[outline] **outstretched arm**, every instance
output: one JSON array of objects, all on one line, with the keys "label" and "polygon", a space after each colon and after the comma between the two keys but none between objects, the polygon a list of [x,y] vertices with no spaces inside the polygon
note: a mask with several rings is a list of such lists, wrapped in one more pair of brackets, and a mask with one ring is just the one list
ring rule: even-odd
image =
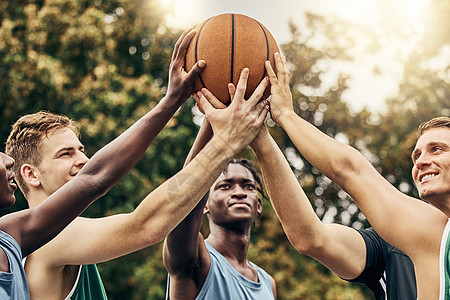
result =
[{"label": "outstretched arm", "polygon": [[[201,254],[196,251],[206,251],[203,241],[203,237],[199,233],[203,217],[203,210],[207,200],[207,193],[202,198],[202,199],[183,221],[167,236],[164,247],[163,254],[163,259],[166,266],[170,273],[175,274],[181,270],[192,257],[195,252],[197,257]],[[203,149],[213,136],[212,126],[205,117],[192,147],[185,161],[185,166]],[[214,107],[222,109],[226,107],[221,101],[214,101]],[[201,94],[192,95],[198,103]],[[189,274],[191,277],[196,276],[200,276],[200,274]],[[205,255],[205,259],[209,259],[209,255]]]},{"label": "outstretched arm", "polygon": [[356,230],[337,224],[323,224],[315,213],[307,197],[291,169],[283,154],[269,133],[267,129],[263,128],[251,146],[260,164],[265,184],[272,204],[287,236],[294,247],[302,253],[313,257],[339,276],[346,279],[353,279],[360,275],[364,269],[366,261],[366,250],[363,238]]},{"label": "outstretched arm", "polygon": [[35,208],[7,215],[0,222],[0,227],[14,237],[21,245],[24,255],[31,253],[54,237],[89,205],[93,201],[104,194],[136,164],[156,136],[179,107],[191,94],[194,80],[204,66],[204,62],[200,62],[187,74],[183,68],[185,54],[190,41],[196,32],[190,30],[186,30],[175,45],[171,66],[168,92],[158,105],[117,138],[97,152],[74,179],[53,194],[41,204]]},{"label": "outstretched arm", "polygon": [[355,201],[364,213],[373,227],[384,239],[410,256],[414,261],[414,256],[418,257],[431,249],[439,251],[439,243],[443,228],[448,219],[443,214],[433,207],[423,202],[407,196],[399,191],[383,178],[363,155],[359,151],[328,136],[301,118],[293,111],[292,98],[289,88],[289,73],[285,59],[277,53],[275,59],[277,70],[277,75],[267,61],[266,66],[272,87],[271,112],[272,117],[286,132],[302,155],[320,171],[344,189]]},{"label": "outstretched arm", "polygon": [[[184,296],[195,297],[200,289],[207,275],[210,265],[210,258],[205,245],[203,238],[199,232],[203,214],[203,209],[208,198],[204,196],[201,201],[195,208],[168,236],[165,242],[164,247],[163,257],[165,265],[171,277],[171,283],[170,294],[174,295],[183,289]],[[219,117],[223,118],[223,114],[228,110],[233,111],[238,103],[257,103],[268,84],[267,80],[263,81],[248,100],[244,101],[245,88],[248,75],[248,70],[244,69],[242,73],[234,99],[229,108],[217,110],[211,110],[211,105],[206,100],[204,95],[200,93],[195,97],[198,102],[206,113],[206,117],[213,120]],[[232,127],[240,127],[242,121],[236,118],[229,123],[230,132],[223,134],[214,129],[214,136],[210,143],[215,140],[220,140],[224,141],[238,139],[243,134],[232,129]],[[208,139],[212,132],[208,128],[208,123],[204,123],[194,144],[191,154],[195,154],[198,150]],[[210,182],[207,186],[208,189],[214,182]],[[267,106],[264,102],[257,104]],[[217,124],[211,123],[213,128]],[[225,169],[226,163],[221,170]],[[204,93],[209,94],[205,89]],[[244,133],[248,130],[244,128]],[[248,143],[255,137],[253,136]]]},{"label": "outstretched arm", "polygon": [[[198,283],[205,280],[209,266],[209,260],[203,238],[199,232],[201,227],[203,216],[203,212],[207,199],[207,192],[195,207],[184,219],[167,237],[164,244],[163,255],[163,260],[167,270],[172,276],[172,281],[174,285],[178,284],[174,277],[189,279],[187,285],[191,279],[193,279],[198,286]],[[213,134],[212,129],[206,118],[205,118],[187,158],[185,164],[187,164],[204,148],[211,138]],[[199,265],[200,255],[205,263]]]}]

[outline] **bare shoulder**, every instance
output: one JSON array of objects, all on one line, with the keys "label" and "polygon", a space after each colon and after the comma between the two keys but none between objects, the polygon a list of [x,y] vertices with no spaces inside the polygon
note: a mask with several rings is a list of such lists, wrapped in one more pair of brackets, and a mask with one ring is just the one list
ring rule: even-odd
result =
[{"label": "bare shoulder", "polygon": [[22,247],[22,241],[23,235],[32,230],[28,221],[26,220],[30,220],[33,212],[31,209],[26,209],[12,213],[10,213],[0,218],[0,230],[11,236],[12,238],[16,240],[20,247]]},{"label": "bare shoulder", "polygon": [[0,271],[5,272],[9,272],[9,261],[5,253],[1,247],[0,250]]},{"label": "bare shoulder", "polygon": [[81,234],[84,226],[86,223],[82,217],[78,217],[73,221],[53,239],[28,256],[26,264],[30,266],[34,266],[38,265],[39,268],[47,269],[51,270],[62,269],[66,266],[65,260],[65,255],[70,255],[70,251],[73,247],[72,243],[78,241],[74,239],[74,237]]},{"label": "bare shoulder", "polygon": [[276,291],[276,283],[273,277],[269,274],[270,280],[271,280],[273,295],[274,293],[274,295],[275,300],[277,296]]},{"label": "bare shoulder", "polygon": [[194,255],[184,262],[182,267],[177,270],[178,271],[170,273],[169,287],[168,292],[171,299],[194,299],[201,290],[208,274],[211,263],[211,258],[205,243],[203,236],[199,233],[196,246],[197,248]]}]

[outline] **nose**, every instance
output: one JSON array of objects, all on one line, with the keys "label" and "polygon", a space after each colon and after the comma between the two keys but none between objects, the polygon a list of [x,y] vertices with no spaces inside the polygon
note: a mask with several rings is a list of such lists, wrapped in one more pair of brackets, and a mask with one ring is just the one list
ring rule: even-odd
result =
[{"label": "nose", "polygon": [[14,166],[15,162],[13,158],[8,155],[7,155],[2,152],[0,152],[0,157],[4,164],[7,169],[11,169]]},{"label": "nose", "polygon": [[415,162],[415,166],[418,170],[422,169],[422,168],[430,165],[430,162],[429,157],[426,153],[422,153],[416,160]]},{"label": "nose", "polygon": [[76,161],[76,165],[79,166],[83,167],[88,161],[89,160],[85,153],[81,151],[78,151],[78,153],[79,153]]},{"label": "nose", "polygon": [[233,189],[232,193],[232,197],[240,199],[248,197],[247,196],[247,195],[242,187],[238,185],[236,185]]}]

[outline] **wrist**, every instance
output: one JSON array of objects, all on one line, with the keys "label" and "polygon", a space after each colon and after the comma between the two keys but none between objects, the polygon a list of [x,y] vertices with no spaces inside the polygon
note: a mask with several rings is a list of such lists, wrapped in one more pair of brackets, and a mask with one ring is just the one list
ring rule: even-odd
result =
[{"label": "wrist", "polygon": [[280,114],[277,120],[279,122],[277,122],[284,130],[285,128],[285,126],[294,120],[299,117],[293,110],[286,110],[282,113]]},{"label": "wrist", "polygon": [[253,151],[258,158],[258,159],[265,156],[266,155],[271,155],[272,153],[273,147],[272,143],[274,142],[273,139],[268,136],[266,138],[262,138],[257,141],[256,140],[250,145]]},{"label": "wrist", "polygon": [[220,136],[214,135],[210,141],[210,145],[212,149],[212,151],[219,153],[225,157],[230,159],[240,150],[239,146],[238,146],[233,143],[231,143],[226,140],[221,138]]},{"label": "wrist", "polygon": [[180,96],[169,92],[163,97],[159,103],[160,105],[164,107],[164,109],[174,110],[175,111],[184,103],[186,99],[183,100]]},{"label": "wrist", "polygon": [[249,146],[251,147],[253,151],[257,152],[258,151],[262,151],[259,149],[263,149],[265,145],[267,145],[268,142],[270,142],[269,135],[267,134],[260,134],[251,142]]}]

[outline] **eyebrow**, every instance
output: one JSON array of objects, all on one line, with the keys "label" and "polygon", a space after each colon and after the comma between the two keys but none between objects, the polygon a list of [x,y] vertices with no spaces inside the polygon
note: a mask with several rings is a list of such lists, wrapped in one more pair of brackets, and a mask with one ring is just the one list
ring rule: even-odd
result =
[{"label": "eyebrow", "polygon": [[59,150],[55,152],[56,155],[60,153],[61,152],[67,151],[71,151],[75,149],[82,150],[84,153],[85,148],[84,145],[81,145],[77,147],[63,147],[59,149]]},{"label": "eyebrow", "polygon": [[[436,146],[440,146],[446,149],[449,149],[449,147],[446,143],[440,142],[431,142],[427,144],[426,143],[425,148],[430,148]],[[417,149],[416,149],[412,152],[411,157],[414,162],[414,156],[418,153],[422,151],[418,149]]]},{"label": "eyebrow", "polygon": [[[224,178],[226,179],[222,179],[218,181],[217,181],[216,185],[222,183],[230,183],[234,181],[232,178]],[[249,182],[251,183],[256,184],[256,180],[253,180],[248,178],[244,178],[243,181],[245,183],[249,183]]]}]

